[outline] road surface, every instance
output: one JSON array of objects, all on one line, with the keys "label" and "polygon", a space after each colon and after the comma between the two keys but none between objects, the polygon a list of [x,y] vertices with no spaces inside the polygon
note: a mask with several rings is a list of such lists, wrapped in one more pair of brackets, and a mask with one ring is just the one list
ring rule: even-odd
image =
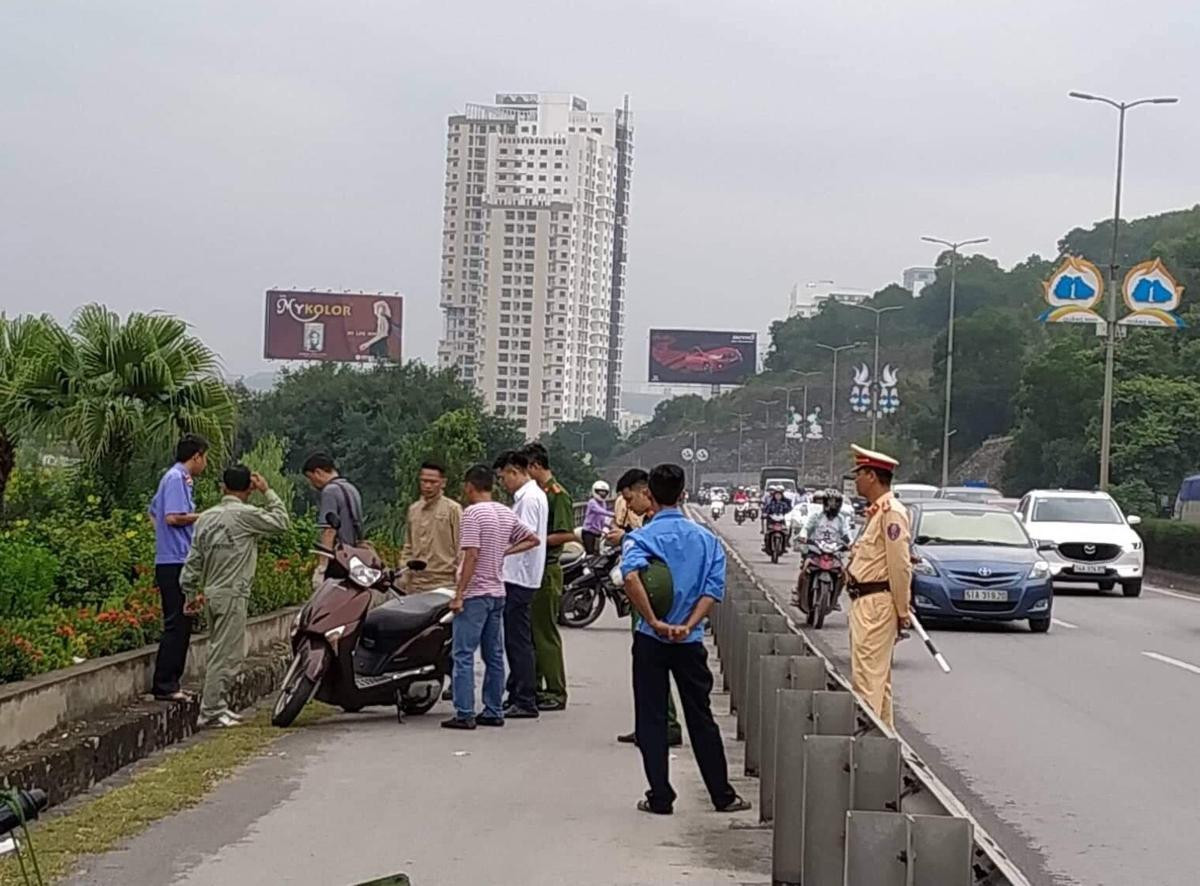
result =
[{"label": "road surface", "polygon": [[[71,882],[77,886],[230,886],[246,884],[342,886],[393,873],[408,872],[414,886],[638,886],[770,883],[770,831],[755,829],[757,812],[723,815],[712,811],[688,747],[678,750],[671,766],[678,798],[673,817],[651,816],[634,809],[645,788],[637,749],[615,743],[615,735],[632,727],[628,621],[618,621],[609,610],[596,625],[583,630],[564,629],[571,701],[568,711],[465,733],[439,729],[439,721],[450,713],[448,702],[400,727],[391,711],[336,716],[291,733],[272,747],[272,753],[239,771],[198,806],[157,824],[119,850],[94,859]],[[758,783],[742,778],[742,745],[726,738],[734,787],[756,800]],[[713,700],[718,712],[729,711],[724,695]]]},{"label": "road surface", "polygon": [[[935,630],[933,638],[954,668],[945,676],[915,637],[897,647],[895,669],[896,711],[900,730],[1034,883],[1088,886],[1193,886],[1200,881],[1200,616],[1200,597],[1148,586],[1137,600],[1095,591],[1059,592],[1054,603],[1051,633],[1033,636],[1024,623]],[[787,600],[800,562],[795,553],[775,567],[762,552],[756,525],[738,526],[726,515],[718,528],[780,600]],[[846,617],[834,612],[822,631],[810,631],[820,648],[849,674]]]}]

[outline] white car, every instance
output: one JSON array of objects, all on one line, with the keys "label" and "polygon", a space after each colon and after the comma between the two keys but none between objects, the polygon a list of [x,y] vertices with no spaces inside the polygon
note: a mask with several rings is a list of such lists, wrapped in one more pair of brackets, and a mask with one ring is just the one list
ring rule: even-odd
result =
[{"label": "white car", "polygon": [[903,502],[909,502],[924,499],[933,499],[938,491],[938,487],[929,484],[915,483],[897,483],[892,485],[892,494]]},{"label": "white car", "polygon": [[1097,582],[1102,590],[1110,590],[1119,582],[1124,596],[1135,597],[1141,594],[1144,568],[1144,550],[1141,538],[1131,527],[1142,522],[1138,516],[1126,517],[1112,498],[1105,492],[1070,490],[1035,490],[1025,494],[1015,510],[1030,535],[1042,550],[1056,582]]}]

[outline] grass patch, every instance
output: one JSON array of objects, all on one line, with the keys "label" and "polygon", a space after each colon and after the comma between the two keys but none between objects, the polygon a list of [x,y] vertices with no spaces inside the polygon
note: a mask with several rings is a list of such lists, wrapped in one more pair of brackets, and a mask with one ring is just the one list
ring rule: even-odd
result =
[{"label": "grass patch", "polygon": [[[168,754],[159,765],[140,771],[127,783],[81,805],[69,813],[31,824],[30,829],[41,871],[47,884],[54,883],[73,870],[80,858],[109,851],[161,819],[197,804],[202,798],[234,770],[256,756],[287,731],[270,726],[268,711],[263,711],[241,727],[208,732],[207,737],[189,747]],[[14,855],[0,860],[0,886],[23,886],[24,882]],[[315,702],[307,706],[297,720],[297,726],[328,716],[334,709]]]}]

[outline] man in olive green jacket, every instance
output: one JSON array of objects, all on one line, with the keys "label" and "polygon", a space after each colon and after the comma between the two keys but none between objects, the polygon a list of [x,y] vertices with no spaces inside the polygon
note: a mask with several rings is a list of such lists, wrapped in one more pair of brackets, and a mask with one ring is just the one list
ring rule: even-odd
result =
[{"label": "man in olive green jacket", "polygon": [[[192,545],[179,580],[188,601],[187,610],[195,612],[202,598],[209,622],[208,656],[198,726],[236,726],[240,721],[228,707],[227,690],[232,680],[240,670],[245,657],[245,629],[248,600],[257,565],[258,541],[264,536],[286,530],[290,522],[285,504],[260,475],[240,464],[225,470],[223,477],[223,497],[219,504],[202,513],[197,521]],[[264,493],[267,503],[266,508],[251,506],[246,502],[254,491]]]}]

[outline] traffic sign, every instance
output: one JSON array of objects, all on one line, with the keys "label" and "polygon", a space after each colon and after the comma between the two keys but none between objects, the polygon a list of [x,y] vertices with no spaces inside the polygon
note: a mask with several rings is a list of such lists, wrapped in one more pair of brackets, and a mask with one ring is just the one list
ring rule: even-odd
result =
[{"label": "traffic sign", "polygon": [[686,447],[681,450],[681,457],[683,461],[687,462],[691,462],[695,454],[690,447]]},{"label": "traffic sign", "polygon": [[701,448],[696,451],[695,456],[696,460],[702,463],[708,460],[709,454],[707,450],[703,448]]}]

